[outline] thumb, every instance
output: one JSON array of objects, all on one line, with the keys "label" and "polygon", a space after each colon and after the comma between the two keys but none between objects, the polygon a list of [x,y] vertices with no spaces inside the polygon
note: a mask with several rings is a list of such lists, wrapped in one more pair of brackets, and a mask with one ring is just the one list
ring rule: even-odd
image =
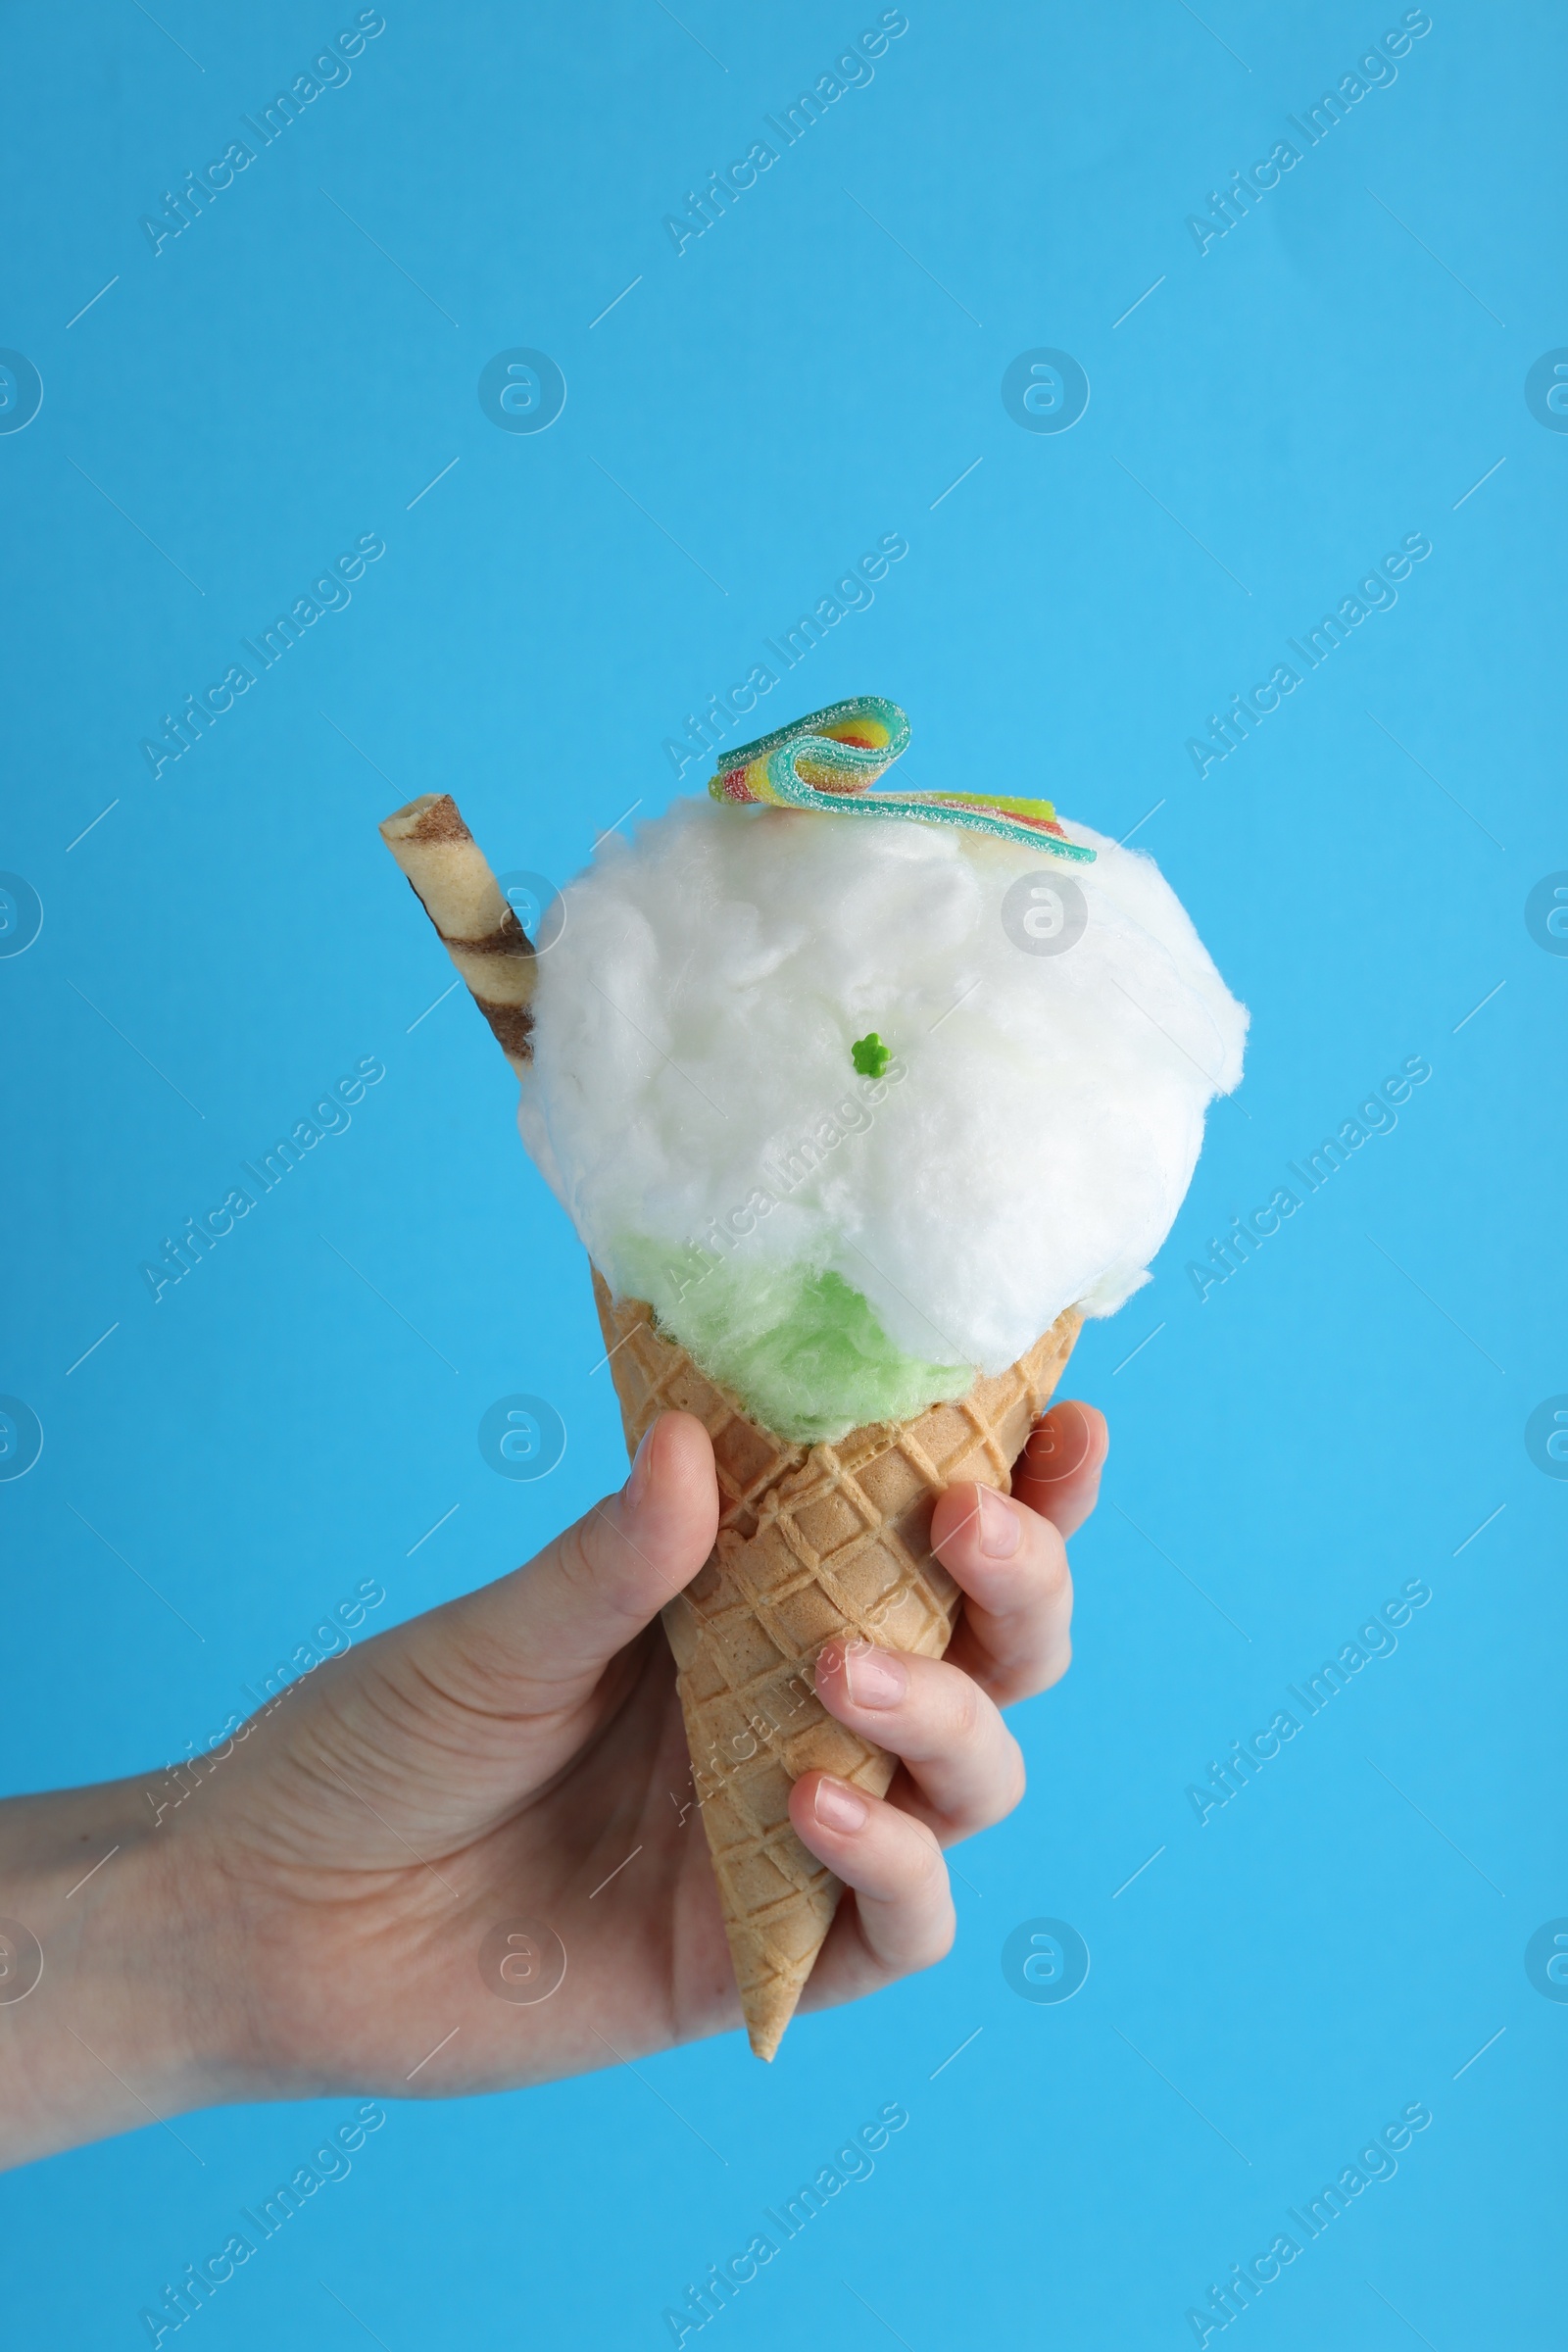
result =
[{"label": "thumb", "polygon": [[666,1412],[649,1426],[622,1490],[599,1503],[518,1570],[417,1622],[441,1649],[442,1681],[450,1684],[453,1665],[461,1658],[493,1693],[499,1684],[509,1708],[531,1712],[567,1705],[699,1571],[711,1551],[717,1527],[718,1494],[711,1444],[705,1426],[690,1413]]}]

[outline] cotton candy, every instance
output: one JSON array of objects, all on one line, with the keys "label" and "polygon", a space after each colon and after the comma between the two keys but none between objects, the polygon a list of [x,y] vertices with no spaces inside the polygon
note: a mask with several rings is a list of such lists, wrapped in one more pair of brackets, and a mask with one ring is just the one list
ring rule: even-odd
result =
[{"label": "cotton candy", "polygon": [[[1106,1315],[1140,1286],[1187,1193],[1209,1101],[1239,1084],[1247,1022],[1152,858],[1062,820],[1067,839],[1095,849],[1093,863],[1073,863],[951,826],[690,802],[606,845],[564,894],[564,928],[539,961],[533,1057],[519,1111],[523,1139],[614,1292],[650,1300],[662,1327],[778,1435],[814,1442],[874,1418],[904,1418],[1014,1361],[1067,1306]],[[874,1034],[893,1054],[879,1079],[858,1074],[851,1049]]]}]

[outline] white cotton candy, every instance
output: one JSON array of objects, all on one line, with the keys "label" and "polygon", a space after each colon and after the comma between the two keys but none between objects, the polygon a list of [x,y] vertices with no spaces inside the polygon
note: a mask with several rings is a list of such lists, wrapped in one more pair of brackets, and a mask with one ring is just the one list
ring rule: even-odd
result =
[{"label": "white cotton candy", "polygon": [[[693,1273],[722,1263],[725,1295],[772,1298],[786,1269],[835,1275],[865,1299],[893,1347],[922,1363],[1002,1371],[1070,1305],[1105,1315],[1144,1281],[1193,1177],[1208,1100],[1239,1084],[1247,1020],[1152,858],[1070,825],[1067,834],[1097,851],[1094,863],[1068,863],[955,826],[726,806],[684,799],[626,842],[611,835],[590,869],[564,889],[565,929],[539,963],[533,1074],[524,1082],[521,1132],[596,1262],[618,1293],[649,1297],[679,1338]],[[1027,904],[1003,922],[1008,888],[1030,875],[1082,892],[1082,935],[1055,953],[1028,953]],[[874,1031],[897,1057],[880,1083],[857,1076],[851,1047]],[[1046,897],[1033,930],[1049,939],[1056,910]]]}]

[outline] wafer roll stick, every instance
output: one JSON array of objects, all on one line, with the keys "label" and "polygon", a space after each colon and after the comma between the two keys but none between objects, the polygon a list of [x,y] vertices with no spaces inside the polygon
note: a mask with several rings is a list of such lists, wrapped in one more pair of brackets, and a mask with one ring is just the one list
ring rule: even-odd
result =
[{"label": "wafer roll stick", "polygon": [[422,795],[381,822],[380,833],[432,922],[458,971],[520,1079],[531,1059],[531,1004],[536,968],[535,950],[449,795]]}]

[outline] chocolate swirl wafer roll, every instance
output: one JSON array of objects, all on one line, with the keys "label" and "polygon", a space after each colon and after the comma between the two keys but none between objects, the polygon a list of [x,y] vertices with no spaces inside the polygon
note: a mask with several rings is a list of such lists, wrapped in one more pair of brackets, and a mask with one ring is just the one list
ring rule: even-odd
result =
[{"label": "chocolate swirl wafer roll", "polygon": [[531,1060],[532,997],[536,966],[535,952],[450,795],[422,795],[380,823],[381,835],[435,927],[453,962],[520,1079]]}]

